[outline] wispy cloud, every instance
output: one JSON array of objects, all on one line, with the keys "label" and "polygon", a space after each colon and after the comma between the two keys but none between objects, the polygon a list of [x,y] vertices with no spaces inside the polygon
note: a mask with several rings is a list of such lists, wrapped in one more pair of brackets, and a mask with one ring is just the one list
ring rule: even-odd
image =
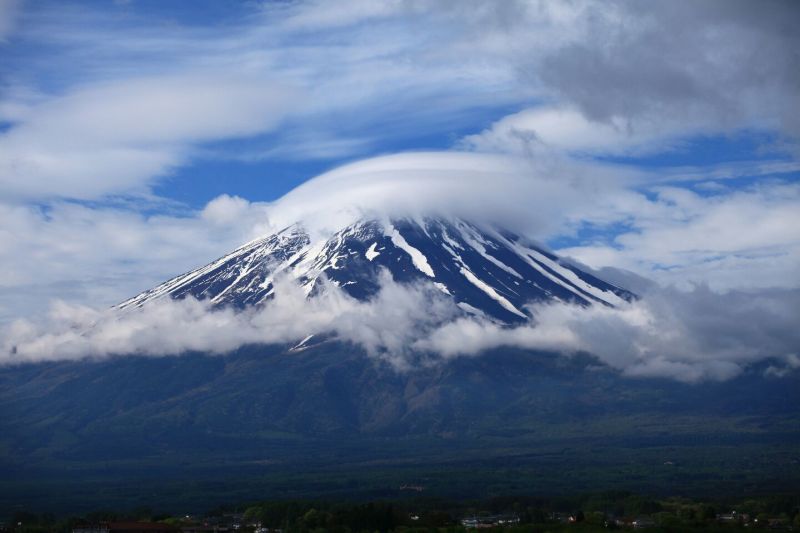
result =
[{"label": "wispy cloud", "polygon": [[[505,118],[484,133],[467,139],[467,145],[498,150],[534,138],[562,149],[615,152],[658,150],[687,135],[759,128],[796,136],[800,131],[792,113],[800,93],[795,32],[785,24],[797,12],[793,2],[774,2],[762,9],[745,2],[674,2],[645,9],[632,2],[597,3],[584,1],[560,5],[537,1],[492,3],[387,2],[379,5],[353,0],[334,9],[316,2],[264,6],[233,17],[219,27],[182,26],[167,18],[155,24],[132,14],[118,16],[109,9],[91,13],[68,6],[25,13],[19,39],[37,42],[49,52],[46,63],[20,45],[0,101],[6,109],[23,104],[9,87],[21,85],[41,96],[2,136],[6,180],[11,192],[80,197],[144,189],[171,168],[191,162],[191,149],[204,142],[268,133],[281,118],[293,135],[312,127],[316,135],[305,140],[310,154],[341,154],[341,147],[331,150],[331,139],[410,136],[421,127],[433,132],[476,110],[548,102]],[[106,139],[95,151],[65,146],[65,141]],[[82,176],[73,188],[52,177],[62,167],[67,175]]]},{"label": "wispy cloud", "polygon": [[5,200],[63,198],[97,199],[110,194],[145,192],[155,178],[165,176],[170,169],[186,162],[195,144],[206,141],[240,137],[265,132],[275,127],[297,100],[284,84],[268,80],[236,79],[190,74],[133,79],[93,85],[32,106],[20,114],[17,124],[0,137],[0,183]]},{"label": "wispy cloud", "polygon": [[6,40],[16,26],[17,20],[19,14],[20,2],[17,0],[0,0],[0,43]]}]

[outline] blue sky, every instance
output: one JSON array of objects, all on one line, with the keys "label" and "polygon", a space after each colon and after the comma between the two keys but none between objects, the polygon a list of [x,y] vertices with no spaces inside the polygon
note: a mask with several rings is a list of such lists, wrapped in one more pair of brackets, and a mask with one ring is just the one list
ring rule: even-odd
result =
[{"label": "blue sky", "polygon": [[[110,305],[171,276],[201,264],[271,228],[281,217],[281,197],[297,186],[343,164],[403,152],[409,174],[415,170],[414,152],[436,152],[442,159],[466,152],[478,157],[499,155],[531,161],[532,177],[519,179],[528,196],[509,190],[498,193],[492,208],[548,213],[547,222],[523,215],[511,222],[562,253],[597,268],[615,266],[678,288],[707,283],[715,291],[797,288],[800,278],[800,149],[798,38],[792,22],[800,18],[796,2],[666,2],[645,7],[636,2],[413,2],[395,1],[291,2],[145,1],[61,2],[0,0],[0,267],[6,274],[0,284],[0,321],[42,312],[53,298],[95,306]],[[563,185],[557,211],[542,202],[531,186],[544,174]],[[482,185],[465,174],[463,187],[485,195]],[[326,207],[335,207],[342,197],[333,194]]]}]

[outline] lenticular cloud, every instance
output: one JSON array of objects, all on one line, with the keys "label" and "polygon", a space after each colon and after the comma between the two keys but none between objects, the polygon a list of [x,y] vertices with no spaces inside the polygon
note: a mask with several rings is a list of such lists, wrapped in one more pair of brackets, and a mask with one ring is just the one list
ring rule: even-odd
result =
[{"label": "lenticular cloud", "polygon": [[629,173],[619,168],[605,168],[597,163],[589,166],[565,159],[553,153],[540,153],[533,157],[520,157],[462,152],[410,152],[368,159],[334,169],[302,184],[271,205],[268,217],[276,230],[301,220],[311,230],[328,231],[339,228],[363,216],[397,216],[438,215],[493,222],[510,229],[541,238],[559,229],[580,212],[585,214],[604,202],[604,198],[621,192],[623,186],[632,179]]}]

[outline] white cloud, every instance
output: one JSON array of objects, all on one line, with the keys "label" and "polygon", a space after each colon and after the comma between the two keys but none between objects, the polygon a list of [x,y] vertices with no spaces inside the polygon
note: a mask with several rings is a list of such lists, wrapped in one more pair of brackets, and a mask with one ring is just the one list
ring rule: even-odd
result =
[{"label": "white cloud", "polygon": [[243,220],[247,220],[252,214],[252,204],[246,200],[240,197],[225,195],[221,195],[208,203],[200,213],[200,217],[214,225],[231,225]]},{"label": "white cloud", "polygon": [[385,359],[400,370],[412,363],[409,347],[415,337],[458,312],[454,303],[441,296],[433,286],[398,285],[385,273],[381,278],[382,288],[375,298],[366,302],[357,301],[330,283],[317,298],[308,298],[300,286],[289,280],[275,279],[276,297],[266,306],[239,311],[229,308],[213,309],[209,303],[190,298],[178,301],[163,299],[121,312],[115,309],[100,311],[59,302],[54,303],[45,321],[38,323],[26,320],[15,321],[4,329],[0,365],[37,361],[109,357],[123,354],[153,356],[177,355],[191,350],[223,354],[250,343],[295,343],[311,334],[322,335],[334,333],[344,340],[359,344],[371,354]]},{"label": "white cloud", "polygon": [[572,153],[611,154],[640,154],[650,151],[663,151],[669,149],[669,144],[679,136],[698,132],[690,130],[685,123],[678,124],[665,121],[634,126],[625,123],[617,117],[604,121],[593,121],[575,108],[541,106],[524,110],[501,119],[479,134],[467,135],[460,143],[466,149],[489,152],[510,152],[522,155],[535,153],[543,148],[561,150]]},{"label": "white cloud", "polygon": [[718,290],[742,288],[797,287],[800,282],[797,275],[800,270],[800,186],[794,183],[775,182],[741,190],[727,190],[720,194],[702,196],[684,188],[660,187],[652,199],[635,194],[629,202],[615,202],[603,207],[610,218],[604,222],[616,221],[625,223],[627,229],[613,235],[609,241],[564,248],[558,252],[595,268],[611,266],[632,270],[665,283],[674,283],[685,287],[695,283],[706,283]]},{"label": "white cloud", "polygon": [[240,198],[221,196],[211,202],[200,212],[153,215],[147,216],[129,208],[113,207],[102,208],[63,202],[40,207],[0,203],[0,262],[3,266],[3,275],[0,279],[0,321],[43,312],[50,300],[57,299],[87,303],[93,306],[113,305],[168,278],[199,266],[266,232],[268,225],[265,205],[250,203]]},{"label": "white cloud", "polygon": [[473,354],[498,346],[515,346],[528,349],[567,352],[585,351],[627,375],[635,377],[666,377],[691,382],[708,379],[723,380],[731,378],[753,363],[773,359],[790,362],[794,360],[800,337],[793,325],[800,298],[799,290],[752,293],[742,292],[716,293],[702,286],[688,292],[671,289],[653,289],[631,304],[616,309],[600,306],[582,307],[558,303],[531,309],[535,315],[534,323],[510,328],[463,319],[449,323],[418,343],[419,347],[434,350],[448,357]]},{"label": "white cloud", "polygon": [[296,101],[285,85],[274,81],[192,74],[130,79],[93,85],[34,105],[18,114],[16,123],[0,137],[0,185],[5,199],[34,199],[59,197],[93,199],[116,193],[143,193],[154,178],[164,176],[173,168],[187,161],[194,144],[262,133],[275,127]]}]

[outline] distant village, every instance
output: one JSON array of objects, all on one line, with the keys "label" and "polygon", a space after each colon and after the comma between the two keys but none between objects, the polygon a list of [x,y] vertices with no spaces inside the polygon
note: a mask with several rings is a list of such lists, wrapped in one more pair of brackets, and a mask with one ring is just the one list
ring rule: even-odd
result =
[{"label": "distant village", "polygon": [[[122,522],[80,523],[75,525],[69,533],[285,533],[283,528],[268,527],[256,520],[248,520],[243,513],[228,513],[221,516],[201,519],[186,515],[180,520],[180,524],[160,522],[146,522],[142,521]],[[551,525],[575,525],[574,530],[585,530],[587,526],[601,526],[605,529],[639,529],[674,530],[675,521],[664,522],[664,516],[610,517],[604,514],[562,513],[549,513],[545,523]],[[790,520],[788,516],[754,517],[749,514],[733,511],[725,513],[717,514],[713,523],[718,526],[731,526],[731,530],[739,528],[796,531],[800,531],[800,520]],[[522,518],[516,514],[482,514],[462,517],[457,521],[463,529],[494,529],[498,530],[517,529],[522,525]],[[411,512],[407,517],[410,523],[420,522],[421,515]],[[451,532],[453,524],[449,524],[446,531]],[[319,531],[319,527],[311,531]]]},{"label": "distant village", "polygon": [[[452,533],[477,529],[514,532],[580,532],[646,529],[655,532],[714,531],[800,531],[800,495],[786,495],[745,500],[736,506],[699,502],[681,498],[654,500],[633,494],[611,493],[553,500],[533,498],[500,498],[483,502],[448,503],[419,495],[404,500],[367,502],[267,501],[234,508],[219,508],[201,515],[160,515],[144,511],[117,514],[106,512],[90,513],[81,517],[57,517],[20,511],[0,521],[0,533],[324,533],[397,532],[420,533]],[[404,485],[403,490],[420,493],[425,490],[420,484]],[[574,511],[562,510],[573,505]]]}]

